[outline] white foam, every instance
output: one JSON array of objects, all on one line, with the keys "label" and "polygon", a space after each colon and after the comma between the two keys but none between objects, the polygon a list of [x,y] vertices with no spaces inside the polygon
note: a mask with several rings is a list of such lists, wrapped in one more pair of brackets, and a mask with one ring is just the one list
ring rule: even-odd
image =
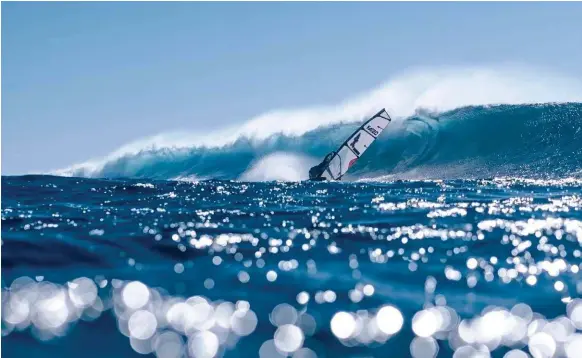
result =
[{"label": "white foam", "polygon": [[384,107],[394,119],[405,118],[415,113],[418,109],[426,109],[435,112],[440,112],[471,105],[524,104],[558,102],[582,102],[582,81],[554,73],[547,70],[525,66],[505,65],[491,67],[477,66],[458,69],[453,67],[433,69],[428,68],[411,70],[394,77],[377,88],[350,98],[338,104],[290,110],[286,109],[268,112],[252,119],[235,128],[225,128],[219,132],[209,133],[164,133],[127,144],[100,160],[93,160],[51,172],[57,175],[69,175],[73,173],[91,176],[97,174],[107,162],[129,155],[134,155],[142,151],[163,149],[174,150],[198,147],[219,147],[230,144],[243,136],[253,140],[262,140],[274,134],[298,136],[319,127],[333,124],[360,121]]},{"label": "white foam", "polygon": [[255,163],[246,171],[241,175],[240,179],[244,181],[299,181],[308,179],[307,174],[309,168],[318,163],[315,159],[292,153],[276,152],[262,158]]}]

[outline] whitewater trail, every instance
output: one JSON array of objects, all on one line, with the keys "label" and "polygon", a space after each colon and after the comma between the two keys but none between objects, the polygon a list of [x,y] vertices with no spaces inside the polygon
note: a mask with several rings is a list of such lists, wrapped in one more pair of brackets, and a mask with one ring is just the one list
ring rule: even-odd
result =
[{"label": "whitewater trail", "polygon": [[[344,101],[338,105],[268,112],[234,128],[226,128],[216,133],[167,133],[131,143],[102,158],[51,172],[56,175],[94,177],[139,177],[169,179],[191,178],[204,179],[213,178],[252,181],[281,180],[295,181],[305,179],[308,168],[343,141],[360,122],[381,108],[386,108],[394,120],[381,138],[355,166],[348,180],[391,175],[396,178],[466,177],[468,173],[479,176],[488,176],[500,174],[549,176],[579,173],[581,168],[574,158],[562,158],[580,154],[581,122],[582,82],[535,69],[505,66],[494,68],[477,67],[460,69],[417,70],[395,77],[378,88]],[[557,162],[546,162],[553,157]]]}]

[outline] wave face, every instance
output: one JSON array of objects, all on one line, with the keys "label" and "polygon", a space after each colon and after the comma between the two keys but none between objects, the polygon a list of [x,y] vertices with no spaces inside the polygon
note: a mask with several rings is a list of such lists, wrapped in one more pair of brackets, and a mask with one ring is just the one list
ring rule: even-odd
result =
[{"label": "wave face", "polygon": [[[470,106],[435,114],[421,111],[405,120],[395,120],[350,171],[347,180],[384,177],[409,179],[432,178],[486,178],[497,176],[555,177],[564,176],[577,176],[581,174],[582,142],[582,102],[557,104]],[[234,179],[255,181],[270,180],[304,180],[308,169],[330,151],[336,149],[358,125],[358,123],[341,123],[323,126],[300,135],[274,134],[261,139],[240,137],[232,143],[218,147],[170,148],[149,149],[123,155],[105,162],[97,168],[80,167],[69,169],[67,174],[75,176],[110,177],[135,177],[161,179],[195,178]]]}]

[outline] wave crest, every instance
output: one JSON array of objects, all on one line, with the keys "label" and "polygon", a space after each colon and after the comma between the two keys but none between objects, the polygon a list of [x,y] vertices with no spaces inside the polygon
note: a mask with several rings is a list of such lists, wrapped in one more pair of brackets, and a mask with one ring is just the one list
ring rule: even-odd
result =
[{"label": "wave crest", "polygon": [[[580,144],[580,104],[571,102],[582,102],[582,84],[574,80],[535,70],[507,67],[492,69],[482,68],[419,70],[401,75],[374,90],[332,106],[270,112],[255,118],[239,127],[202,135],[189,133],[163,134],[126,145],[102,160],[91,161],[53,172],[58,175],[96,177],[141,177],[169,179],[183,177],[264,180],[281,177],[276,171],[258,168],[277,161],[264,158],[275,153],[292,157],[294,172],[306,172],[311,164],[341,143],[361,121],[384,106],[395,120],[350,173],[352,178],[389,174],[393,175],[465,177],[468,171],[481,175],[503,172],[520,172],[528,175],[579,172],[574,162],[560,156],[579,155]],[[544,165],[549,155],[559,166]],[[304,178],[304,173],[283,177]]]}]

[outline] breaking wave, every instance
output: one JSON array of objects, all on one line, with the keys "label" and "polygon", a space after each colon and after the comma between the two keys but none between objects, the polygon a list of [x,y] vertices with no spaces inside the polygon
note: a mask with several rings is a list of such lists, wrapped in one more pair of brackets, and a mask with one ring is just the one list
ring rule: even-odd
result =
[{"label": "breaking wave", "polygon": [[225,130],[221,133],[189,134],[166,134],[128,145],[104,159],[85,163],[54,172],[59,175],[91,177],[135,177],[159,179],[227,179],[257,181],[272,180],[304,180],[310,166],[318,162],[325,154],[334,149],[357,127],[359,122],[384,106],[395,120],[356,164],[345,179],[352,180],[376,178],[428,179],[479,178],[499,176],[556,177],[582,175],[582,84],[573,80],[514,69],[486,69],[474,68],[462,70],[421,71],[402,75],[373,91],[334,106],[292,111],[271,112],[258,117],[235,129]]}]

